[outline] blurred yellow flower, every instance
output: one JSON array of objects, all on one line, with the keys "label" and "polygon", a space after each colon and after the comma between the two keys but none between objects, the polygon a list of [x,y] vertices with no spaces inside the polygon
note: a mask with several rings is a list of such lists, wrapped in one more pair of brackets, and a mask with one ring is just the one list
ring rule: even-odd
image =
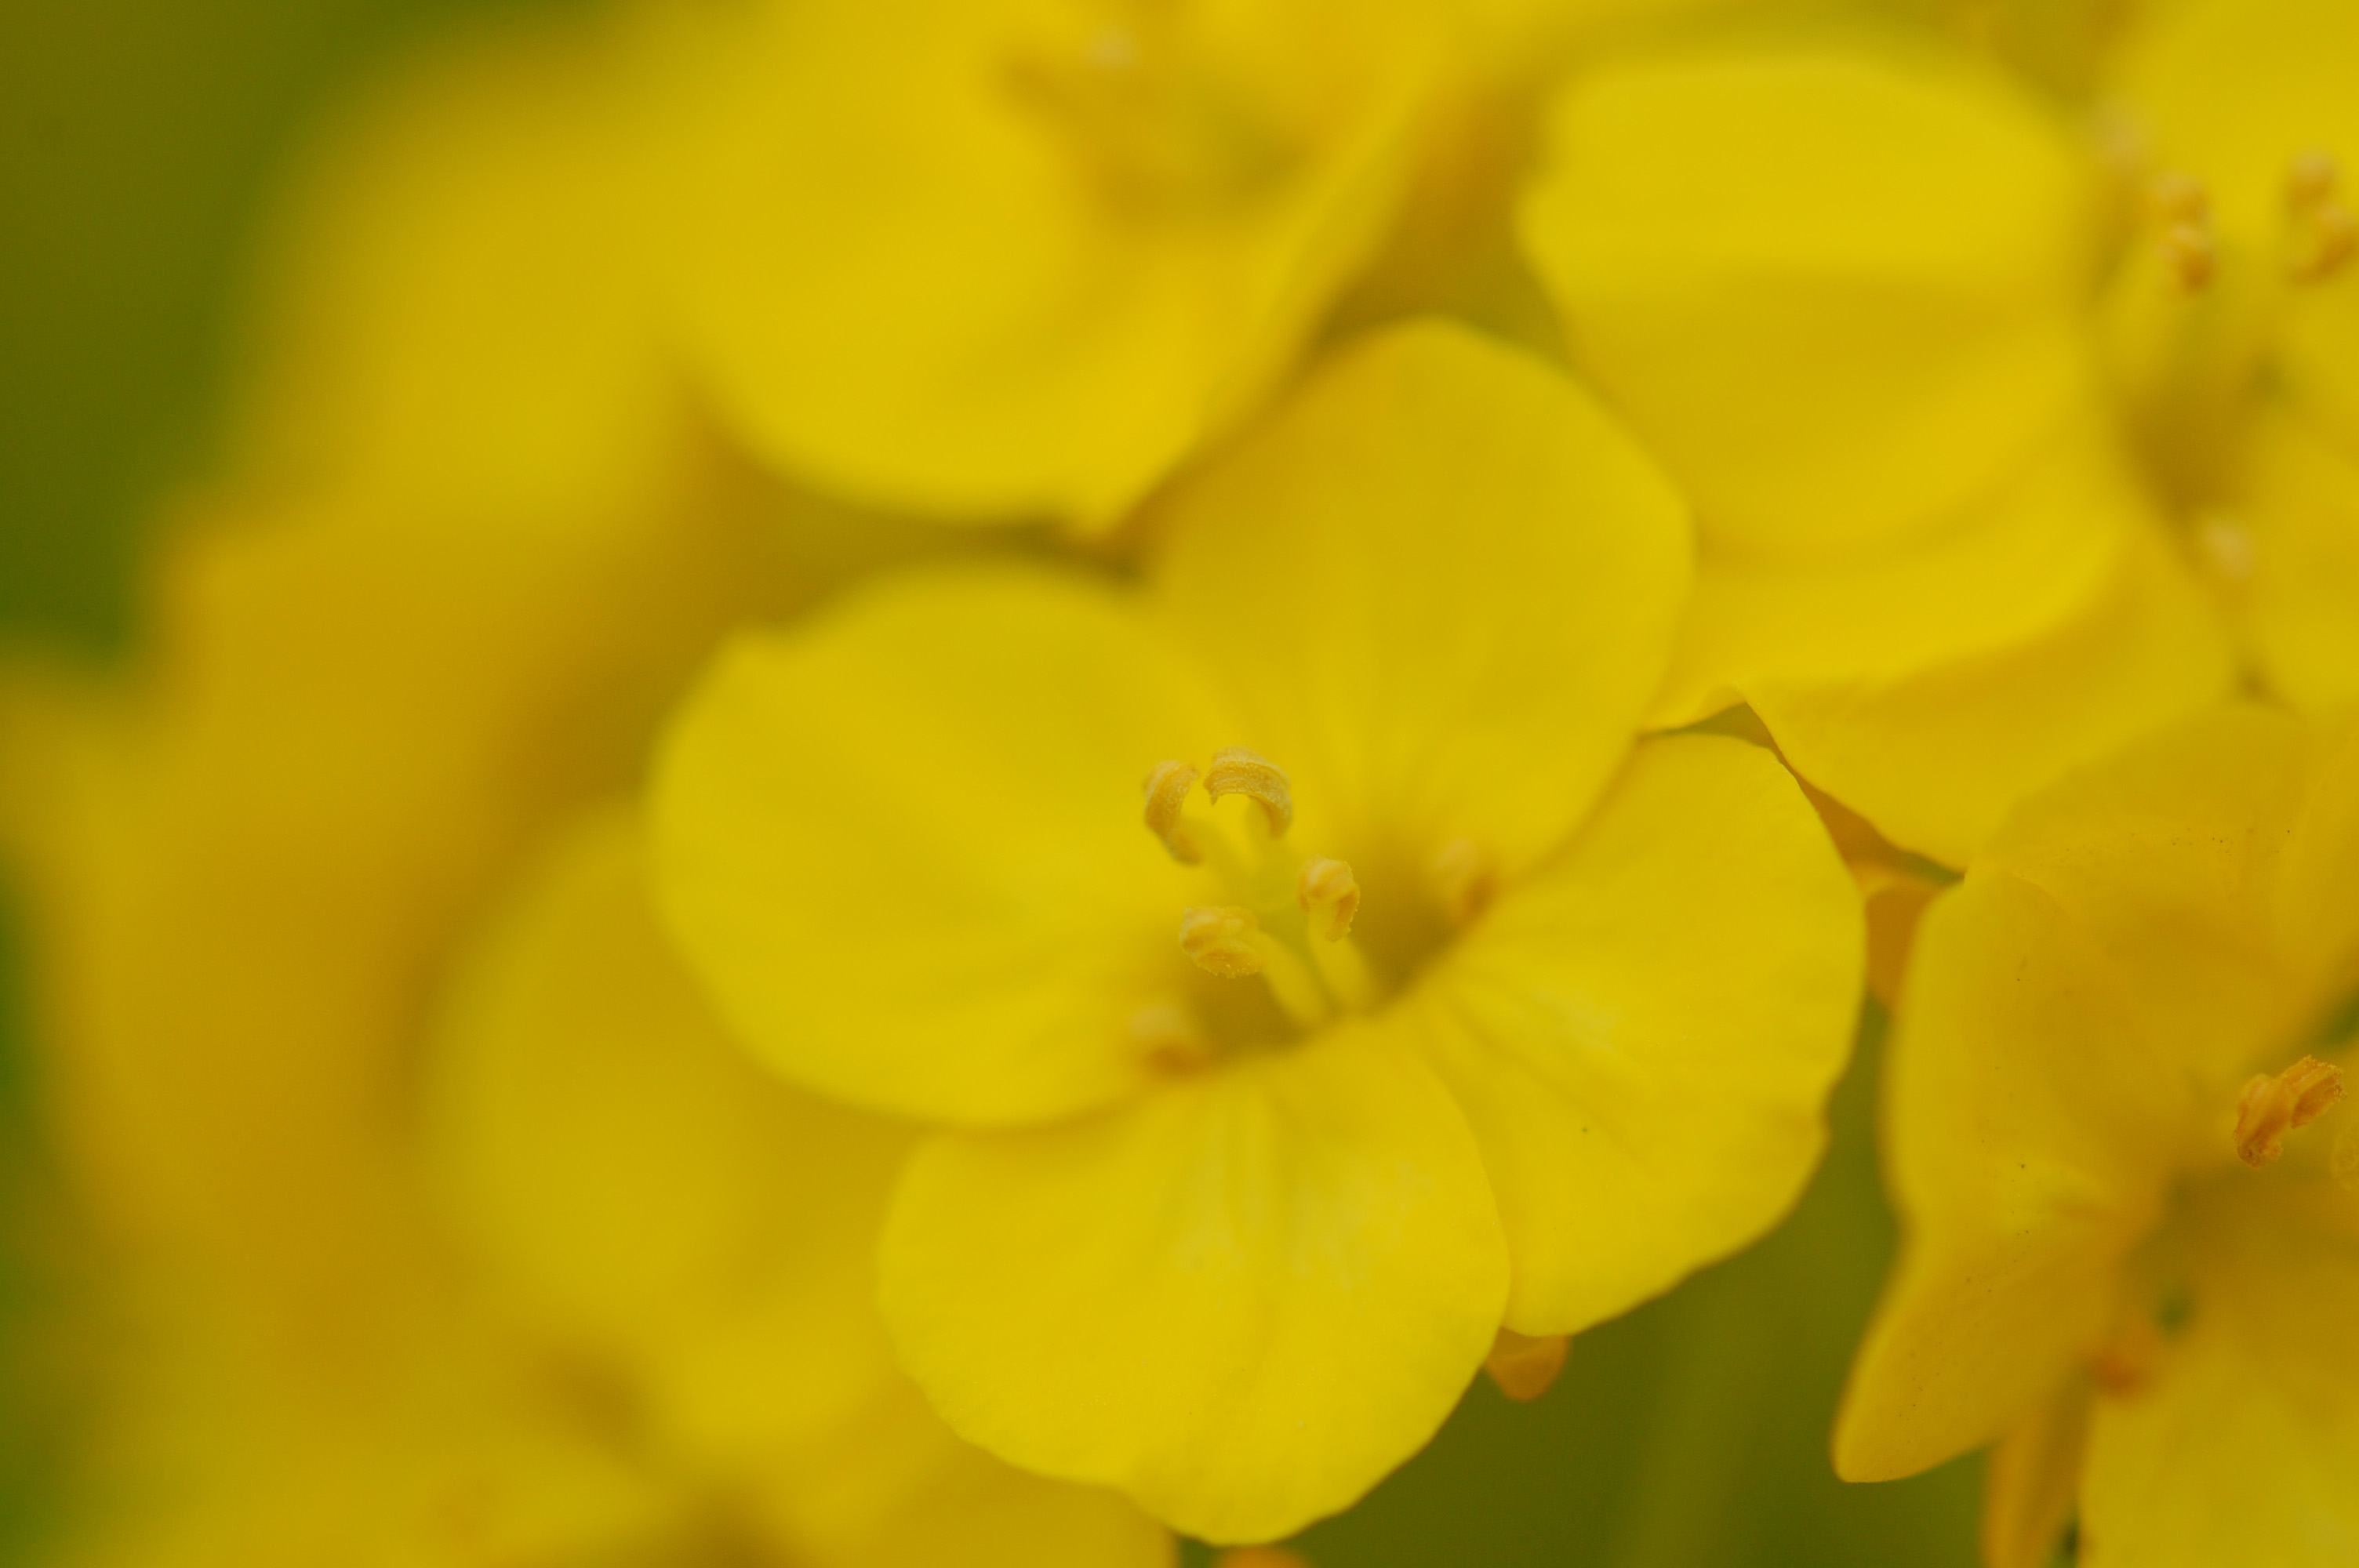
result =
[{"label": "blurred yellow flower", "polygon": [[653,799],[659,901],[725,1017],[763,1058],[799,1083],[948,1129],[922,1143],[892,1202],[883,1245],[883,1306],[902,1359],[955,1430],[1022,1466],[1121,1487],[1175,1527],[1215,1541],[1269,1540],[1349,1503],[1430,1435],[1505,1327],[1562,1336],[1621,1311],[1760,1233],[1789,1204],[1821,1146],[1821,1099],[1843,1061],[1861,976],[1858,901],[1792,780],[1759,748],[1706,736],[1631,744],[1668,651],[1688,568],[1684,511],[1650,463],[1578,389],[1537,361],[1455,327],[1419,323],[1364,341],[1160,508],[1146,588],[1016,563],[918,575],[874,587],[801,631],[740,638],[685,706],[662,752]]},{"label": "blurred yellow flower", "polygon": [[1114,1495],[1025,1476],[955,1440],[896,1368],[874,1304],[873,1251],[890,1183],[915,1138],[897,1125],[803,1096],[758,1070],[722,1031],[659,933],[647,898],[636,817],[610,807],[568,828],[462,971],[425,1076],[428,1160],[480,1263],[535,1328],[615,1389],[618,1417],[676,1467],[690,1490],[734,1499],[741,1525],[795,1564],[1156,1567],[1170,1559],[1169,1536]]},{"label": "blurred yellow flower", "polygon": [[670,293],[693,360],[734,432],[785,470],[850,498],[952,516],[1056,515],[1091,532],[1110,526],[1175,463],[1257,400],[1382,232],[1414,152],[1416,118],[1443,28],[1419,0],[752,0],[678,51]]},{"label": "blurred yellow flower", "polygon": [[1701,543],[1698,589],[1655,722],[1686,724],[1741,698],[1761,716],[1797,770],[1905,848],[1961,865],[2020,795],[2143,731],[2221,698],[2232,676],[2225,643],[2105,422],[2086,325],[2100,258],[2097,171],[2058,122],[1995,73],[1917,43],[1810,38],[1647,51],[1575,76],[1550,110],[1542,166],[1523,208],[1523,233],[1576,354],[1696,500]]},{"label": "blurred yellow flower", "polygon": [[2104,301],[2104,327],[2115,384],[2151,469],[2212,571],[2268,689],[2285,700],[2314,710],[2359,699],[2359,13],[2333,0],[2192,0],[2158,14],[2127,41],[2105,86],[2117,157],[2142,181],[2128,244]]},{"label": "blurred yellow flower", "polygon": [[2034,799],[1925,918],[1893,1045],[1887,1105],[1890,1178],[1907,1226],[1904,1259],[1857,1362],[1835,1441],[1838,1467],[1857,1480],[1905,1475],[1996,1439],[1985,1541],[1994,1568],[2038,1568],[2078,1498],[2082,1562],[2103,1567],[2347,1563],[2359,1543],[2359,1359],[2349,1326],[2359,1313],[2359,1119],[2332,1108],[2359,1041],[2359,727],[2233,708],[2179,728]]}]

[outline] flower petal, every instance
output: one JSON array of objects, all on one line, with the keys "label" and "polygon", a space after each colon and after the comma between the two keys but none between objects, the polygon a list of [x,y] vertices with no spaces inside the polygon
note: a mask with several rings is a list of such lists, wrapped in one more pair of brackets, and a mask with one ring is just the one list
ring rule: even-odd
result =
[{"label": "flower petal", "polygon": [[1921,534],[2001,479],[2051,427],[2082,380],[2076,314],[2093,264],[2091,181],[2060,130],[1997,80],[1931,57],[1798,46],[1642,59],[1579,76],[1549,111],[1544,168],[1521,214],[1525,242],[1568,324],[1577,355],[1693,496],[1707,542],[1768,559],[1895,544]]},{"label": "flower petal", "polygon": [[2134,475],[2093,420],[2055,442],[1996,493],[1984,497],[1937,536],[1907,548],[1832,559],[1757,559],[1705,546],[1670,675],[1656,704],[1652,722],[1668,728],[1693,723],[1730,706],[1758,683],[1893,679],[2048,633],[2105,591],[2128,531],[2156,525]]},{"label": "flower petal", "polygon": [[1427,853],[1457,838],[1472,839],[1509,873],[1533,861],[1577,822],[1619,763],[1663,667],[1690,566],[1682,503],[1635,443],[1573,383],[1526,353],[1458,326],[1421,321],[1361,341],[1172,503],[1156,579],[1183,632],[1248,704],[1262,750],[1301,775],[1297,796],[1331,816],[1343,854],[1387,838]]},{"label": "flower petal", "polygon": [[867,1108],[940,1122],[979,1126],[1046,1119],[1122,1098],[1148,1080],[1152,1058],[1130,1025],[1190,975],[1174,934],[1194,882],[1139,821],[1139,779],[1158,759],[1203,757],[1234,738],[1127,592],[1071,572],[976,564],[885,582],[796,631],[740,635],[679,712],[660,754],[653,798],[659,902],[684,949],[738,1035],[788,1077]]},{"label": "flower petal", "polygon": [[2190,1319],[2148,1386],[2133,1398],[2099,1400],[2082,1489],[2082,1559],[2093,1568],[2205,1568],[2224,1563],[2329,1566],[2359,1558],[2359,1347],[2350,1327],[2359,1317],[2359,1232],[2346,1206],[2341,1225],[2326,1229],[2250,1206],[2206,1230]]},{"label": "flower petal", "polygon": [[2038,637],[1901,677],[1827,682],[1756,680],[1744,693],[1799,773],[1866,818],[1891,841],[1951,866],[1964,866],[2017,802],[2065,773],[2167,724],[2212,707],[2230,694],[2235,674],[2226,637],[2211,605],[2158,531],[2139,527],[2126,536],[2106,584],[2075,615]]},{"label": "flower petal", "polygon": [[2282,1066],[2321,1011],[2320,969],[2277,942],[2280,894],[2281,849],[2299,843],[2310,746],[2299,721],[2256,709],[2229,709],[2180,727],[2027,802],[1961,886],[1938,899],[1921,925],[1888,1067],[1890,1180],[1908,1231],[1902,1269],[1860,1356],[1836,1442],[1839,1465],[1856,1479],[1904,1475],[1999,1435],[2113,1331],[2122,1260],[2160,1217],[2169,1184],[2182,1171],[2225,1163],[2236,1093],[2252,1071]]},{"label": "flower petal", "polygon": [[1577,1332],[1666,1289],[1694,1268],[1744,1246],[1777,1222],[1799,1194],[1824,1147],[1823,1099],[1845,1062],[1859,1003],[1864,940],[1858,894],[1794,780],[1768,752],[1736,741],[1692,735],[1645,744],[1572,845],[1488,910],[1404,1006],[1481,1141],[1516,1261],[1506,1325],[1530,1336]]},{"label": "flower petal", "polygon": [[2317,711],[2359,699],[2359,464],[2303,422],[2281,413],[2270,413],[2256,422],[2245,451],[2243,492],[2232,514],[2206,520],[2204,535],[2226,554],[2215,554],[2227,603],[2271,692],[2298,708]]},{"label": "flower petal", "polygon": [[1103,525],[1283,369],[1338,286],[1379,237],[1405,174],[1405,130],[1425,67],[1409,6],[1298,0],[1246,8],[1171,5],[1136,27],[1103,7],[1031,0],[818,0],[750,7],[751,26],[723,31],[678,88],[690,103],[679,178],[684,192],[674,288],[692,352],[727,417],[752,447],[814,481],[861,500],[973,517],[1049,512]]},{"label": "flower petal", "polygon": [[1293,1048],[1215,1069],[1102,1117],[1045,1131],[944,1136],[916,1156],[897,1199],[882,1250],[883,1306],[906,1365],[957,1432],[1021,1466],[1121,1487],[1174,1527],[1213,1541],[1266,1541],[1347,1506],[1430,1437],[1492,1347],[1507,1284],[1507,1258],[1479,1154],[1448,1097],[1415,1056],[1376,1026],[1351,1025]]}]

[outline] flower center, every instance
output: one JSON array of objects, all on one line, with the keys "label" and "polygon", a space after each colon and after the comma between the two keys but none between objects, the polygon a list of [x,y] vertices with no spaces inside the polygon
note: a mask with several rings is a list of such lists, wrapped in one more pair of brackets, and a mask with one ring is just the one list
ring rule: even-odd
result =
[{"label": "flower center", "polygon": [[2359,251],[2359,216],[2344,195],[2339,168],[2330,156],[2311,151],[2289,160],[2277,222],[2266,233],[2241,243],[2219,231],[2207,188],[2185,174],[2165,172],[2147,184],[2141,226],[2109,292],[2105,308],[2107,338],[2114,369],[2148,460],[2180,501],[2198,505],[2221,500],[2231,485],[2240,417],[2267,374],[2269,360],[2287,317],[2306,295],[2343,278]]},{"label": "flower center", "polygon": [[[1157,763],[1143,782],[1143,818],[1177,861],[1208,870],[1219,881],[1223,902],[1189,907],[1180,917],[1178,944],[1198,969],[1224,981],[1259,977],[1279,1008],[1298,1029],[1313,1030],[1342,1011],[1365,1011],[1378,998],[1372,970],[1350,937],[1362,893],[1351,867],[1340,860],[1296,854],[1283,843],[1294,822],[1291,782],[1279,767],[1244,747],[1216,752],[1204,771],[1175,760]],[[1241,797],[1246,809],[1222,813],[1214,808],[1228,797]]]},{"label": "flower center", "polygon": [[1057,34],[1038,35],[1009,54],[1006,74],[1014,92],[1068,151],[1090,191],[1120,217],[1148,220],[1215,216],[1248,204],[1281,178],[1294,158],[1288,138],[1266,103],[1208,50],[1174,0],[1112,0]]}]

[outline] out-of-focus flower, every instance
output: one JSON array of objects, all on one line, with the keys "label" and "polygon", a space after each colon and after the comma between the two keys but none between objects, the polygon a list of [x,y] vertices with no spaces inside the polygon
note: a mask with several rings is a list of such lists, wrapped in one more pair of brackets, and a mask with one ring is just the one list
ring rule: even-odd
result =
[{"label": "out-of-focus flower", "polygon": [[959,517],[1056,514],[1088,531],[1106,528],[1183,456],[1258,400],[1384,229],[1416,148],[1416,122],[1447,30],[1439,10],[1414,0],[1284,0],[1251,6],[1210,0],[755,0],[679,50],[672,293],[691,353],[734,430],[788,471],[850,497]]},{"label": "out-of-focus flower", "polygon": [[1577,75],[1556,103],[1522,227],[1577,356],[1696,499],[1701,540],[1699,586],[1656,722],[1687,724],[1742,697],[1762,717],[1798,771],[1908,849],[1959,865],[2023,794],[2140,732],[2219,699],[2231,678],[2225,643],[2104,424],[2086,325],[2100,257],[2097,170],[2057,124],[1993,73],[1919,46],[1775,39],[1660,50]]},{"label": "out-of-focus flower", "polygon": [[761,1071],[721,1029],[661,935],[647,900],[636,816],[613,808],[571,827],[462,975],[425,1080],[430,1161],[481,1263],[534,1326],[617,1393],[615,1417],[677,1471],[685,1489],[728,1501],[743,1530],[790,1563],[926,1567],[943,1563],[1156,1568],[1171,1555],[1168,1535],[1114,1495],[1027,1476],[953,1438],[895,1365],[874,1304],[873,1251],[890,1183],[915,1139],[899,1126],[799,1094]]},{"label": "out-of-focus flower", "polygon": [[[289,224],[288,315],[267,326],[257,388],[226,465],[236,485],[189,508],[160,561],[146,643],[125,678],[70,684],[12,669],[0,729],[0,824],[30,897],[49,1106],[77,1187],[99,1224],[107,1308],[125,1326],[92,1435],[87,1511],[64,1556],[117,1564],[742,1563],[759,1547],[748,1489],[792,1490],[782,1478],[723,1472],[703,1449],[641,1428],[625,1398],[636,1364],[602,1364],[504,1313],[423,1191],[418,1143],[420,1042],[441,971],[523,854],[579,804],[630,786],[658,713],[723,627],[803,602],[853,560],[908,546],[907,531],[802,506],[720,452],[665,385],[628,223],[632,174],[610,168],[576,38],[508,37],[417,81],[353,134]],[[1002,1487],[996,1464],[959,1449],[917,1414],[862,1440],[877,1493],[929,1471],[933,1518],[1018,1541],[1029,1561],[1155,1561],[1160,1534],[1108,1501],[1090,1519],[1021,1501],[1071,1490],[1041,1482]],[[837,1514],[777,1521],[776,1537],[819,1563],[906,1561],[928,1519],[866,1516],[847,1485]]]},{"label": "out-of-focus flower", "polygon": [[741,639],[685,707],[665,748],[653,803],[660,902],[737,1033],[791,1079],[935,1125],[894,1198],[883,1244],[883,1304],[902,1359],[955,1430],[1020,1465],[1122,1488],[1177,1527],[1214,1541],[1266,1540],[1350,1502],[1429,1436],[1506,1328],[1562,1336],[1621,1311],[1757,1235],[1788,1206],[1821,1146],[1821,1099],[1843,1061],[1860,981],[1858,904],[1817,821],[1768,752],[1718,737],[1631,742],[1669,645],[1689,552],[1680,503],[1614,424],[1544,364],[1459,329],[1419,323],[1360,344],[1165,505],[1146,589],[1027,566],[959,569],[879,585],[800,632]]},{"label": "out-of-focus flower", "polygon": [[2128,40],[2106,82],[2106,113],[2123,169],[2138,182],[2130,239],[2103,305],[2110,368],[2150,469],[2183,520],[2242,632],[2257,671],[2273,694],[2300,707],[2324,709],[2359,696],[2359,15],[2332,0],[2195,0],[2163,9]]},{"label": "out-of-focus flower", "polygon": [[2359,722],[2317,723],[2234,708],[2175,730],[2034,799],[1925,918],[1894,1042],[1888,1106],[1890,1177],[1908,1227],[1905,1257],[1855,1368],[1835,1443],[1838,1466],[1855,1479],[1896,1476],[1995,1439],[1986,1543],[1996,1568],[2045,1563],[2078,1495],[2082,1561],[2103,1568],[2230,1563],[2345,1563],[2359,1543],[2359,1359],[2350,1330],[2359,1300],[2359,1122],[2333,1108],[2353,1054],[2359,949]]}]

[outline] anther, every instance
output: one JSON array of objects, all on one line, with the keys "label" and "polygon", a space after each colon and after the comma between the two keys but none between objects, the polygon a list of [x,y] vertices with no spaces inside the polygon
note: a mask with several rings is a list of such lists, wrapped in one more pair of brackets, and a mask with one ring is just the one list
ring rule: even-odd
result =
[{"label": "anther", "polygon": [[2109,1395],[2125,1398],[2138,1394],[2150,1383],[2167,1348],[2163,1331],[2151,1316],[2143,1312],[2135,1312],[2120,1325],[2110,1341],[2091,1357],[2087,1367],[2093,1381]]},{"label": "anther", "polygon": [[1223,979],[1242,979],[1261,972],[1267,963],[1267,944],[1251,910],[1232,906],[1193,906],[1184,912],[1178,937],[1181,947],[1200,968]]},{"label": "anther", "polygon": [[1313,936],[1333,943],[1348,937],[1362,892],[1350,866],[1344,861],[1316,856],[1302,862],[1298,878],[1298,897],[1301,907],[1310,917],[1310,928]]},{"label": "anther", "polygon": [[1128,1028],[1129,1038],[1143,1058],[1155,1067],[1169,1072],[1189,1072],[1201,1067],[1212,1060],[1213,1053],[1196,1017],[1179,1003],[1163,1001],[1145,1005],[1132,1017]]},{"label": "anther", "polygon": [[2210,284],[2217,266],[2217,245],[2212,224],[2208,192],[2199,181],[2180,173],[2166,173],[2156,178],[2149,187],[2149,200],[2161,226],[2160,251],[2181,287],[2190,292],[2201,291]]},{"label": "anther", "polygon": [[1540,1398],[1557,1379],[1565,1362],[1569,1343],[1567,1336],[1528,1336],[1502,1326],[1484,1367],[1505,1397],[1520,1403]]},{"label": "anther", "polygon": [[2340,170],[2332,156],[2313,150],[2296,158],[2288,173],[2285,198],[2298,248],[2288,267],[2292,279],[2304,284],[2321,281],[2341,271],[2359,251],[2359,217],[2339,200]]},{"label": "anther", "polygon": [[1228,795],[1242,795],[1253,798],[1263,807],[1273,838],[1283,838],[1291,826],[1293,815],[1289,780],[1282,770],[1257,753],[1243,747],[1229,747],[1216,752],[1202,779],[1208,795],[1215,801]]},{"label": "anther", "polygon": [[2345,1093],[2341,1068],[2307,1054],[2280,1074],[2256,1076],[2245,1085],[2238,1103],[2234,1141],[2237,1157],[2253,1169],[2264,1168],[2281,1158],[2285,1135],[2310,1124],[2340,1101]]},{"label": "anther", "polygon": [[2323,151],[2312,150],[2298,156],[2291,164],[2288,176],[2287,198],[2289,208],[2298,214],[2312,211],[2333,197],[2339,186],[2339,168],[2332,157]]},{"label": "anther", "polygon": [[1186,799],[1200,777],[1196,771],[1181,762],[1167,761],[1156,763],[1143,781],[1145,823],[1164,843],[1175,860],[1190,866],[1201,862],[1201,851],[1183,822],[1182,811]]},{"label": "anther", "polygon": [[1444,844],[1434,855],[1429,868],[1433,885],[1451,918],[1462,925],[1472,921],[1487,905],[1495,889],[1495,873],[1488,856],[1473,840],[1460,837]]}]

